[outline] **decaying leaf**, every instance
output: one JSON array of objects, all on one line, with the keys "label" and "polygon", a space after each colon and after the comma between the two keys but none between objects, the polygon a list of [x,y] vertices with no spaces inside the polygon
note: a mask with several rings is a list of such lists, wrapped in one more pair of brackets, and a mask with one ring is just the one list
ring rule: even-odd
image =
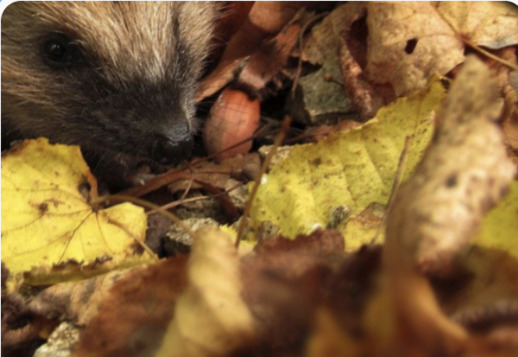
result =
[{"label": "decaying leaf", "polygon": [[74,325],[83,327],[88,325],[92,318],[97,314],[99,305],[107,297],[115,282],[124,277],[130,270],[111,272],[84,280],[60,283],[50,286],[30,300],[27,307],[32,314],[50,319],[56,319],[73,323]]},{"label": "decaying leaf", "polygon": [[[346,249],[356,250],[361,244],[371,242],[380,224],[369,224],[365,218],[372,213],[367,212],[361,213],[371,205],[385,205],[388,201],[399,159],[407,136],[413,136],[406,166],[403,171],[403,177],[408,177],[419,160],[432,134],[434,112],[438,109],[444,91],[440,82],[436,81],[423,91],[402,99],[380,111],[376,119],[362,126],[343,133],[337,133],[316,144],[309,144],[293,147],[288,158],[278,164],[264,177],[253,207],[251,215],[256,225],[267,220],[280,227],[280,234],[291,238],[300,233],[308,233],[319,227],[326,227],[337,209],[347,212],[345,221],[334,225],[342,232],[347,239]],[[350,234],[349,229],[354,229],[355,234]]]},{"label": "decaying leaf", "polygon": [[367,51],[366,75],[373,83],[391,83],[398,96],[407,94],[414,90],[422,88],[434,73],[445,74],[464,60],[464,48],[462,43],[456,36],[455,32],[437,12],[434,6],[428,2],[399,3],[395,2],[369,3],[367,21],[369,29],[369,37]]},{"label": "decaying leaf", "polygon": [[518,7],[510,2],[498,1],[499,2],[479,1],[474,1],[458,2],[454,1],[452,2],[442,2],[438,4],[437,10],[442,17],[447,20],[456,33],[461,39],[466,40],[473,44],[493,49],[497,49],[517,44],[518,42]]},{"label": "decaying leaf", "polygon": [[465,59],[464,54],[466,47],[483,46],[495,49],[518,44],[518,8],[510,3],[498,2],[446,2],[442,3],[424,2],[415,3],[381,2],[372,2],[366,5],[352,2],[338,7],[321,24],[327,24],[328,30],[319,36],[328,36],[315,42],[312,36],[308,41],[314,45],[305,49],[309,62],[321,63],[325,46],[339,48],[340,62],[345,89],[363,119],[371,118],[382,105],[393,101],[395,97],[405,95],[424,86],[432,74],[445,74],[451,71]]},{"label": "decaying leaf", "polygon": [[112,289],[103,301],[96,306],[97,313],[89,322],[82,334],[78,345],[74,348],[72,357],[123,356],[127,357],[152,356],[158,349],[169,322],[173,318],[174,305],[178,297],[184,291],[187,284],[186,268],[187,256],[180,256],[172,259],[162,260],[153,264],[136,268],[126,272],[124,276],[115,282]]},{"label": "decaying leaf", "polygon": [[[273,351],[294,351],[295,355],[299,355],[295,351],[303,350],[308,327],[312,325],[314,314],[324,296],[329,295],[328,282],[345,258],[343,237],[336,231],[317,230],[310,235],[299,235],[294,240],[276,236],[260,242],[256,246],[253,253],[243,257],[241,264],[242,279],[245,287],[243,297],[253,314],[257,328],[257,342],[251,349],[261,355],[277,355]],[[348,283],[358,280],[349,275]]]},{"label": "decaying leaf", "polygon": [[78,146],[50,145],[44,138],[34,141],[26,141],[2,158],[2,261],[15,277],[23,273],[33,272],[25,277],[25,282],[36,284],[45,284],[62,280],[64,276],[75,277],[83,277],[120,266],[126,266],[152,260],[153,256],[143,248],[146,225],[146,217],[142,208],[126,203],[103,210],[93,209],[88,200],[82,193],[86,193],[91,197],[96,197],[97,183],[82,158]]}]

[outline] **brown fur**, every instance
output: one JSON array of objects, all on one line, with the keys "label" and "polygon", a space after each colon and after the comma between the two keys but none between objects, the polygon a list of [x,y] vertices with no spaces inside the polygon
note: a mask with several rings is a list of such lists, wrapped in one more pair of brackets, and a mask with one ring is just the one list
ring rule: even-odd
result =
[{"label": "brown fur", "polygon": [[[194,95],[211,35],[212,25],[216,10],[214,4],[201,2],[65,2],[40,1],[36,2],[16,2],[7,7],[2,18],[2,132],[15,132],[24,137],[44,136],[59,142],[81,145],[84,149],[103,154],[121,153],[141,157],[151,157],[158,138],[166,137],[180,147],[177,151],[181,157],[187,155],[189,150],[180,150],[183,143],[190,140],[194,111]],[[45,61],[42,49],[51,35],[56,33],[63,34],[72,40],[78,50],[74,63],[66,68],[55,68]]]}]

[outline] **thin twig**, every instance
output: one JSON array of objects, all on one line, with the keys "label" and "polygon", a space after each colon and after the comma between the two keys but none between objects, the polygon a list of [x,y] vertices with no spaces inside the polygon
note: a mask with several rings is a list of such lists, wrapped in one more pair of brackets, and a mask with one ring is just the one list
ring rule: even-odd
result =
[{"label": "thin twig", "polygon": [[518,65],[515,64],[500,57],[468,41],[464,41],[467,46],[489,58],[490,58],[506,66],[515,71],[518,71]]},{"label": "thin twig", "polygon": [[315,16],[311,19],[304,25],[299,33],[298,41],[299,51],[300,51],[298,63],[291,90],[291,96],[293,100],[295,96],[295,91],[298,84],[299,80],[302,70],[302,63],[303,41],[303,37],[308,28],[316,22],[329,14],[329,12],[325,12]]},{"label": "thin twig", "polygon": [[186,231],[195,241],[196,235],[182,220],[172,213],[157,205],[145,200],[131,196],[123,195],[106,195],[108,196],[103,196],[98,199],[94,204],[100,204],[112,201],[121,202],[131,202],[158,212],[166,217]]},{"label": "thin twig", "polygon": [[246,225],[247,219],[251,211],[252,206],[253,202],[258,190],[261,183],[261,179],[267,170],[274,155],[277,149],[281,144],[285,136],[289,129],[291,121],[291,117],[288,115],[286,115],[283,122],[282,127],[280,131],[276,137],[270,151],[266,157],[261,167],[261,170],[256,178],[243,213],[238,229],[237,234],[235,245],[237,249],[238,248],[244,232]]},{"label": "thin twig", "polygon": [[392,205],[397,192],[401,183],[402,177],[403,172],[406,165],[407,160],[411,142],[413,137],[409,134],[405,139],[404,147],[400,155],[397,168],[396,170],[391,192],[382,221],[378,227],[376,233],[371,242],[371,244],[376,242],[382,229],[384,229],[389,211]]}]

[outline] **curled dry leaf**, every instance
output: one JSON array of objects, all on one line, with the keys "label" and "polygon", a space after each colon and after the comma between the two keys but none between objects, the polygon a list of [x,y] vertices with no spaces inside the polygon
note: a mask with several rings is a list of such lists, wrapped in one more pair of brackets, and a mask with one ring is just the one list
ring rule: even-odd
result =
[{"label": "curled dry leaf", "polygon": [[328,291],[326,282],[338,268],[344,257],[344,240],[339,232],[331,230],[318,230],[307,236],[300,235],[294,240],[276,236],[270,238],[257,244],[253,254],[243,257],[241,268],[243,280],[246,288],[243,294],[245,300],[253,314],[257,328],[257,339],[265,352],[261,355],[268,355],[268,350],[298,349],[305,337],[308,327],[312,325],[313,315],[319,302]]},{"label": "curled dry leaf", "polygon": [[[238,31],[232,37],[228,43],[218,65],[204,80],[201,84],[198,91],[197,100],[201,100],[214,94],[234,79],[236,70],[239,70],[245,63],[248,56],[261,58],[255,58],[259,65],[253,65],[252,73],[262,71],[271,64],[272,56],[276,56],[280,53],[289,52],[292,47],[286,48],[281,45],[277,47],[267,40],[275,36],[293,17],[300,8],[306,5],[302,2],[255,2],[250,10],[246,19]],[[267,57],[261,55],[262,51],[271,55]],[[278,51],[267,51],[272,47],[280,50]],[[283,62],[278,65],[278,70],[282,66]],[[274,41],[273,44],[277,43],[283,41]],[[287,54],[282,56],[287,58]]]},{"label": "curled dry leaf", "polygon": [[335,65],[337,71],[341,71],[341,76],[344,83],[342,90],[354,104],[362,119],[372,118],[380,107],[384,104],[394,100],[395,96],[392,90],[371,83],[366,79],[362,69],[365,65],[366,49],[365,37],[367,32],[366,26],[363,20],[366,14],[366,4],[359,2],[352,2],[338,7],[322,20],[322,22],[313,27],[305,42],[301,58],[313,64],[322,65],[322,70],[333,73]]},{"label": "curled dry leaf", "polygon": [[[58,316],[61,320],[65,320],[79,326],[86,326],[97,313],[99,305],[109,294],[109,292],[115,282],[123,277],[128,271],[115,271],[104,275],[76,282],[68,282],[56,284],[46,289],[40,293],[29,302],[28,307],[29,311],[35,315],[43,317]],[[139,267],[134,269],[140,269]]]},{"label": "curled dry leaf", "polygon": [[441,275],[447,275],[451,272],[453,263],[458,254],[468,243],[485,214],[504,193],[515,173],[516,168],[507,157],[501,130],[494,122],[502,108],[498,89],[488,68],[475,58],[470,58],[461,70],[448,95],[441,111],[437,116],[439,123],[432,144],[412,179],[400,191],[389,215],[387,227],[387,257],[390,264],[401,265],[404,258],[409,267],[415,264],[424,272]]},{"label": "curled dry leaf", "polygon": [[174,311],[174,318],[170,323],[156,357],[220,356],[228,354],[248,341],[254,332],[254,326],[251,314],[241,297],[242,289],[239,273],[239,260],[237,252],[230,237],[225,233],[213,227],[207,227],[200,230],[197,235],[188,266],[188,275],[189,285],[185,292],[178,298]]},{"label": "curled dry leaf", "polygon": [[[187,282],[186,271],[187,259],[184,255],[172,259],[162,260],[153,264],[128,271],[124,276],[114,283],[113,287],[107,294],[102,292],[105,297],[96,308],[97,314],[91,318],[71,356],[78,357],[123,356],[128,357],[151,356],[157,351],[167,325],[172,317],[176,300],[185,289]],[[88,289],[83,294],[87,295]]]}]

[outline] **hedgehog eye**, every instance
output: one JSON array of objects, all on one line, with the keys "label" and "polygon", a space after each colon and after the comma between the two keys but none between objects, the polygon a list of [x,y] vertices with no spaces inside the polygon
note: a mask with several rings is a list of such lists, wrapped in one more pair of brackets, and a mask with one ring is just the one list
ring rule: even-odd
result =
[{"label": "hedgehog eye", "polygon": [[47,64],[53,67],[67,67],[75,63],[78,57],[78,52],[77,45],[68,37],[60,33],[52,33],[43,41],[42,50],[43,58]]}]

